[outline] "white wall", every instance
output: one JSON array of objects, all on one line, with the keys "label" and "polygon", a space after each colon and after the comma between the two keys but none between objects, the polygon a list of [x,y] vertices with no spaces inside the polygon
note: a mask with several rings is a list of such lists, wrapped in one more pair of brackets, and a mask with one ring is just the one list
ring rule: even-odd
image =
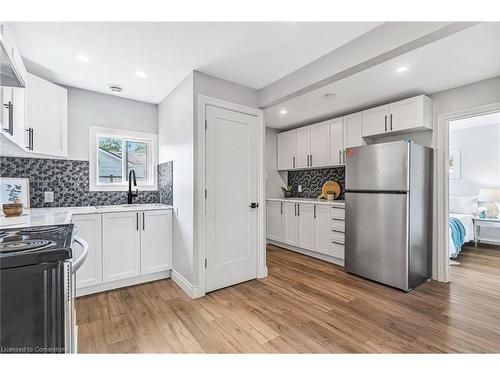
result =
[{"label": "white wall", "polygon": [[277,138],[278,130],[271,128],[266,128],[266,146],[265,150],[266,172],[266,198],[278,198],[282,196],[281,191],[281,187],[287,185],[287,172],[277,172]]},{"label": "white wall", "polygon": [[449,179],[449,194],[460,196],[477,196],[481,187],[496,186],[500,186],[500,124],[488,124],[460,129],[454,129],[454,123],[450,121],[449,145],[450,151],[456,150],[460,151],[461,176],[460,179]]},{"label": "white wall", "polygon": [[[89,127],[94,125],[104,127],[136,131],[142,131],[156,134],[158,130],[158,105],[151,104],[71,87],[66,87],[68,91],[68,159],[75,160],[88,160],[89,138]],[[0,135],[0,147],[2,155],[26,157],[52,158],[54,157],[28,153],[9,141],[4,137]]]},{"label": "white wall", "polygon": [[159,163],[173,161],[173,203],[175,216],[173,234],[174,241],[173,246],[173,269],[192,284],[193,278],[193,219],[194,212],[193,203],[193,186],[194,154],[193,150],[194,140],[193,131],[194,127],[193,92],[193,74],[190,75],[159,104]]}]

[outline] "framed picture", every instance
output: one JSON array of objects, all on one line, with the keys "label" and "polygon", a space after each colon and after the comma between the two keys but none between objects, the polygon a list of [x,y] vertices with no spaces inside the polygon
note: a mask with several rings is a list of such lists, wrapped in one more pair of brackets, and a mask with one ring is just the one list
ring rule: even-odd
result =
[{"label": "framed picture", "polygon": [[458,150],[451,150],[449,154],[449,178],[452,179],[460,179],[461,177],[460,155],[460,151]]},{"label": "framed picture", "polygon": [[30,201],[29,197],[30,187],[29,178],[12,178],[0,177],[0,184],[1,204],[10,203],[14,203],[17,198],[19,198],[25,208],[30,208]]}]

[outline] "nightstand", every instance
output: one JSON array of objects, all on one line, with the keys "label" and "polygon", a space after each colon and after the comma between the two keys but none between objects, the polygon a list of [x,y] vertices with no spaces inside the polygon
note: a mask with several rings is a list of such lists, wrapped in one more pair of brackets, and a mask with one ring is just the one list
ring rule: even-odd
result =
[{"label": "nightstand", "polygon": [[485,218],[475,217],[474,216],[473,221],[474,227],[473,225],[474,231],[473,235],[474,239],[475,247],[477,247],[480,242],[480,235],[481,227],[486,228],[495,228],[500,229],[500,218]]}]

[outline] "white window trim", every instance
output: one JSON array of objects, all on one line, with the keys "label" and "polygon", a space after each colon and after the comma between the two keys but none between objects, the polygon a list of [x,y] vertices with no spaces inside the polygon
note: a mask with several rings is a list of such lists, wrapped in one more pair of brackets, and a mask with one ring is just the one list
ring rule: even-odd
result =
[{"label": "white window trim", "polygon": [[152,176],[152,184],[141,184],[138,180],[138,186],[132,188],[141,191],[154,191],[158,189],[157,184],[158,147],[158,135],[153,133],[131,131],[127,130],[91,126],[89,130],[89,184],[90,191],[128,191],[128,181],[118,184],[99,184],[97,178],[98,168],[97,164],[98,160],[97,139],[98,136],[124,137],[139,141],[144,141],[151,145],[151,149],[148,155],[148,160],[149,164],[148,171],[148,175]]}]

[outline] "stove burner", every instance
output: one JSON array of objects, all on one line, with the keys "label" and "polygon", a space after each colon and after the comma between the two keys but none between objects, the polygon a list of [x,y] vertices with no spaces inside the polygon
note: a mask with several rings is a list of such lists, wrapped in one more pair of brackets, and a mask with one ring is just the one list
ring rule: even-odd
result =
[{"label": "stove burner", "polygon": [[20,241],[14,241],[4,242],[0,243],[0,254],[10,253],[15,252],[31,252],[48,248],[52,247],[56,244],[54,241],[42,240],[22,240]]},{"label": "stove burner", "polygon": [[8,235],[8,232],[4,231],[5,230],[0,230],[0,238],[4,237]]},{"label": "stove burner", "polygon": [[60,229],[60,228],[56,226],[41,226],[36,227],[29,227],[21,229],[18,233],[22,235],[37,234],[52,232],[61,230]]}]

